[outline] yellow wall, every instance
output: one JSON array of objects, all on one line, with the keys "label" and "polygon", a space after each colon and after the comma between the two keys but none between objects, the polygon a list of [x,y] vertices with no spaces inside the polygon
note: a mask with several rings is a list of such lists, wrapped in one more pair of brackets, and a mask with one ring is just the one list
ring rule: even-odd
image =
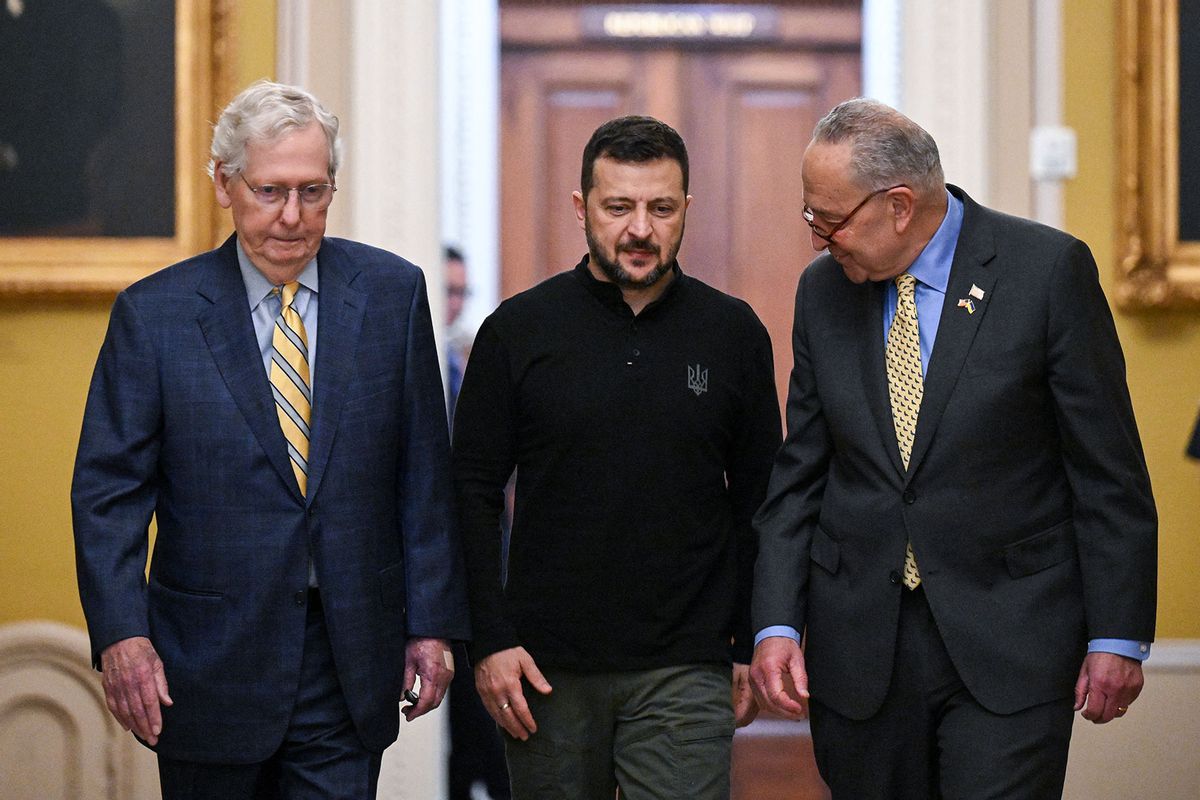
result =
[{"label": "yellow wall", "polygon": [[[86,394],[95,358],[104,335],[112,296],[82,300],[37,300],[0,298],[0,624],[34,618],[50,619],[80,626],[84,625],[76,591],[69,503],[70,478]],[[237,4],[233,41],[234,74],[237,88],[275,73],[275,0],[246,0]]]},{"label": "yellow wall", "polygon": [[[1200,638],[1200,610],[1194,580],[1200,568],[1200,467],[1185,458],[1183,452],[1200,404],[1200,310],[1133,315],[1117,311],[1116,320],[1127,361],[1130,387],[1160,516],[1158,637]],[[1078,132],[1079,176],[1066,185],[1066,228],[1093,248],[1110,298],[1115,277],[1117,220],[1116,107],[1116,3],[1091,0],[1064,0],[1066,123]]]},{"label": "yellow wall", "polygon": [[[82,617],[76,597],[68,499],[71,468],[91,366],[103,336],[111,297],[84,301],[0,301],[0,623],[43,617],[81,626]],[[1200,401],[1200,311],[1139,316],[1116,315],[1128,361],[1130,384],[1161,513],[1159,636],[1200,638],[1200,616],[1192,579],[1200,570],[1200,468],[1184,459],[1182,450]],[[1066,120],[1079,134],[1079,176],[1067,186],[1067,228],[1092,246],[1111,294],[1115,257],[1115,17],[1114,4],[1083,0],[1065,0]],[[275,0],[255,0],[237,4],[237,86],[274,73]]]}]

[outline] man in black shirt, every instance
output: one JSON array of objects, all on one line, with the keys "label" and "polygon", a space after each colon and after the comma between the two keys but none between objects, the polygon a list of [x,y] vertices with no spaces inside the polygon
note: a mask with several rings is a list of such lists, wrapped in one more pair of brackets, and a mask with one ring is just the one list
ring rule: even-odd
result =
[{"label": "man in black shirt", "polygon": [[[649,117],[623,117],[599,127],[586,147],[575,209],[590,250],[580,264],[505,302],[482,324],[468,363],[454,421],[454,470],[469,574],[476,684],[486,708],[504,730],[514,797],[612,798],[617,785],[627,798],[727,798],[729,793],[729,753],[734,725],[748,723],[758,711],[746,680],[752,647],[748,603],[756,547],[749,520],[763,498],[773,455],[781,440],[769,335],[748,305],[683,274],[676,260],[688,205],[686,148],[674,129]],[[501,581],[500,528],[504,485],[516,468],[515,511],[505,583]]]}]

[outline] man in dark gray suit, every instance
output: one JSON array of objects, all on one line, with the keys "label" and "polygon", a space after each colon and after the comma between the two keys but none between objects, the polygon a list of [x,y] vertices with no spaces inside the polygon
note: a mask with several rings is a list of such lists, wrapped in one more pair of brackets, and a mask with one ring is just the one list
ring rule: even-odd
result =
[{"label": "man in dark gray suit", "polygon": [[817,763],[835,798],[1048,798],[1062,793],[1074,709],[1100,724],[1125,714],[1143,686],[1141,665],[1154,634],[1157,524],[1151,491],[1126,385],[1123,356],[1089,248],[1065,233],[979,207],[959,188],[945,185],[935,142],[923,129],[897,111],[874,101],[852,99],[820,120],[803,161],[804,215],[821,256],[804,271],[797,288],[787,438],[776,460],[768,495],[754,522],[761,538],[752,605],[757,642],[751,675],[761,705],[797,717],[809,706]]},{"label": "man in dark gray suit", "polygon": [[[223,245],[140,280],[117,297],[88,398],[72,490],[79,589],[109,708],[120,723],[157,751],[164,798],[374,798],[382,751],[397,738],[401,696],[421,680],[420,694],[403,711],[409,721],[437,706],[454,672],[448,640],[468,637],[466,600],[450,495],[449,446],[442,385],[422,272],[401,257],[362,244],[324,236],[340,152],[337,119],[302,89],[260,81],[233,100],[215,125],[211,167],[218,203],[231,210],[236,231]],[[148,579],[145,573],[148,525],[153,515],[158,527]]]}]

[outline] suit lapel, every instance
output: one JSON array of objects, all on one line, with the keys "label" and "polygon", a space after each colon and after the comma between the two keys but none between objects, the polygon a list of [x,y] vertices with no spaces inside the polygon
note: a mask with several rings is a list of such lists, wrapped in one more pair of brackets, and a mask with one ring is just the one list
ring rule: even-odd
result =
[{"label": "suit lapel", "polygon": [[287,446],[281,430],[247,304],[246,289],[238,266],[234,237],[230,237],[215,254],[210,270],[196,290],[211,303],[199,314],[197,319],[216,365],[229,392],[272,465],[287,485],[299,496],[299,489],[287,455]]},{"label": "suit lapel", "polygon": [[327,465],[345,397],[345,391],[353,373],[358,340],[367,304],[367,295],[352,287],[358,271],[335,244],[326,238],[317,256],[320,277],[318,342],[313,401],[313,425],[309,464],[308,497],[310,502],[318,490]]},{"label": "suit lapel", "polygon": [[856,316],[857,329],[865,332],[865,337],[859,337],[861,373],[864,391],[871,414],[878,428],[885,450],[897,471],[903,474],[904,470],[896,437],[888,390],[885,357],[883,323],[883,305],[887,284],[871,282],[864,285],[858,293],[859,305]]},{"label": "suit lapel", "polygon": [[[913,475],[930,445],[960,374],[974,338],[989,306],[997,276],[988,266],[996,254],[991,230],[980,218],[980,208],[962,192],[951,188],[964,202],[964,218],[953,260],[935,343],[926,378],[908,476]],[[959,300],[973,300],[974,312],[959,306]]]}]

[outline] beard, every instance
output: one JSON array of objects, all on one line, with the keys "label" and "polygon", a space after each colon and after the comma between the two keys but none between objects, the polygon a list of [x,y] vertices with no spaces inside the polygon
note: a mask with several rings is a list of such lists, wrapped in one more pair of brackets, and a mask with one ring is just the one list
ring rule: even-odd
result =
[{"label": "beard", "polygon": [[[670,272],[682,237],[682,228],[680,232],[680,237],[669,250],[668,257],[662,258],[661,248],[647,239],[633,239],[623,244],[617,245],[614,257],[610,259],[594,236],[589,219],[585,218],[585,235],[589,250],[590,258],[611,282],[622,288],[641,289],[651,287]],[[653,253],[658,259],[653,269],[643,277],[636,277],[628,272],[618,261],[620,252],[633,251]]]}]

